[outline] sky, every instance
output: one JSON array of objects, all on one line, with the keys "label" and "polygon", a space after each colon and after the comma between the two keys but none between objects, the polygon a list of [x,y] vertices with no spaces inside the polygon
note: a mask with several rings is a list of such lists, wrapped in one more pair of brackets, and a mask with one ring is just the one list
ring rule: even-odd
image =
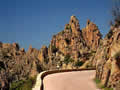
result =
[{"label": "sky", "polygon": [[53,35],[59,32],[64,29],[65,24],[69,23],[70,17],[70,16],[74,15],[78,18],[80,25],[80,27],[81,29],[85,27],[87,19],[89,19],[95,23],[98,27],[103,35],[104,36],[109,31],[110,25],[109,27],[109,22],[111,19],[111,14],[112,0],[0,0],[0,41],[4,43],[12,43],[14,42],[19,43],[20,47],[23,48],[28,49],[30,44],[34,48],[40,49],[42,45],[49,45],[50,41],[51,40]]}]

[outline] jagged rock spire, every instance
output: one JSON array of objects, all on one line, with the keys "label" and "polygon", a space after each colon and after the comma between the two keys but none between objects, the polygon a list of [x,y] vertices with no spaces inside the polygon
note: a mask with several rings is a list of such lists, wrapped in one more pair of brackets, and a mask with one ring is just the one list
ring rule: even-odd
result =
[{"label": "jagged rock spire", "polygon": [[78,19],[77,20],[76,16],[71,16],[69,24],[71,27],[73,33],[77,33],[77,31],[80,31],[80,27]]},{"label": "jagged rock spire", "polygon": [[82,29],[82,35],[87,45],[88,46],[93,49],[96,50],[99,44],[100,40],[102,37],[102,36],[96,24],[95,24],[88,19],[86,25],[86,27]]},{"label": "jagged rock spire", "polygon": [[91,23],[89,22],[91,22],[89,18],[87,21],[86,27],[87,26]]}]

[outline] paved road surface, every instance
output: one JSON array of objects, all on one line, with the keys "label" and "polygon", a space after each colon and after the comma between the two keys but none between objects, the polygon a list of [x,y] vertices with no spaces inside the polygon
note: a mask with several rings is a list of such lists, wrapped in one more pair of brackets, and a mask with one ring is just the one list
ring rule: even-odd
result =
[{"label": "paved road surface", "polygon": [[98,89],[97,89],[95,83],[94,84],[93,80],[95,73],[95,71],[93,70],[91,71],[78,71],[68,72],[62,73],[52,74],[45,77],[43,81],[44,85],[44,90],[100,90]]}]

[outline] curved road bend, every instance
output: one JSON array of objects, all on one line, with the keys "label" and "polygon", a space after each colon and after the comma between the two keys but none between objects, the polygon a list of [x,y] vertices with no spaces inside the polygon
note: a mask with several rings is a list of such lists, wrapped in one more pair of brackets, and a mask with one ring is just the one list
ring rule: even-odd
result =
[{"label": "curved road bend", "polygon": [[94,84],[93,79],[95,75],[95,70],[91,70],[89,71],[76,71],[70,72],[60,73],[48,75],[45,77],[43,81],[44,89],[45,90],[100,90],[98,89],[97,89],[95,83]]}]

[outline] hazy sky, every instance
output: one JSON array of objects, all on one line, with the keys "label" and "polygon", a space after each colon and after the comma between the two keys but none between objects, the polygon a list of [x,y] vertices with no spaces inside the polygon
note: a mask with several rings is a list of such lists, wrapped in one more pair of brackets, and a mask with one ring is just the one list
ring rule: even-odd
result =
[{"label": "hazy sky", "polygon": [[109,28],[109,22],[111,19],[111,4],[112,0],[0,0],[0,41],[1,41],[5,43],[11,43],[16,42],[20,44],[20,46],[26,48],[26,49],[31,45],[35,48],[41,48],[42,45],[47,45],[49,44],[53,34],[59,32],[64,29],[64,25],[68,23],[70,18],[70,16],[74,15],[79,19],[81,28],[85,27],[87,19],[89,19],[98,25],[99,28],[102,34],[104,35],[108,32]]}]

